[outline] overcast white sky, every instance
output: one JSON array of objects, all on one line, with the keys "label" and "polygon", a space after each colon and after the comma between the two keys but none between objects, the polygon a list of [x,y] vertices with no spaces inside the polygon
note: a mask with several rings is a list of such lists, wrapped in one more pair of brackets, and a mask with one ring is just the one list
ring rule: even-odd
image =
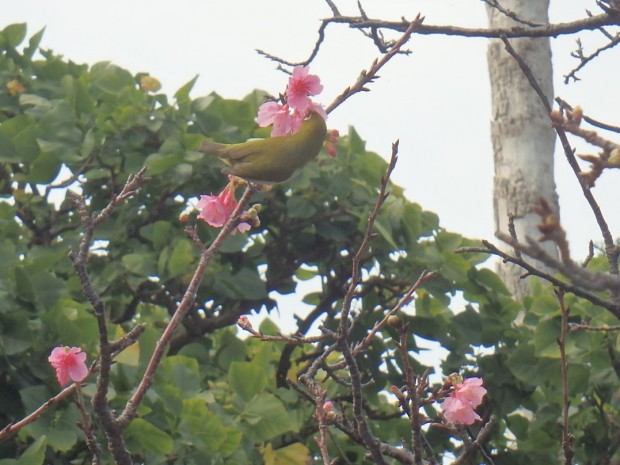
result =
[{"label": "overcast white sky", "polygon": [[[241,98],[256,87],[276,94],[284,89],[286,78],[272,63],[255,53],[256,47],[291,60],[306,59],[315,42],[319,19],[332,14],[323,0],[216,0],[108,0],[104,2],[85,0],[0,0],[3,12],[2,27],[15,22],[28,22],[30,35],[45,26],[46,30],[42,45],[72,60],[91,64],[106,59],[135,73],[145,71],[160,79],[169,95],[197,74],[201,75],[193,92],[194,97],[216,91],[226,98]],[[439,214],[443,226],[471,237],[493,238],[492,209],[492,156],[489,136],[490,102],[485,40],[415,35],[408,45],[413,55],[397,57],[382,70],[380,79],[371,86],[371,92],[355,96],[331,115],[329,125],[346,133],[348,124],[354,125],[372,149],[387,157],[392,140],[401,139],[400,161],[394,179],[406,188],[408,198]],[[582,81],[565,87],[561,77],[572,68],[574,60],[569,56],[577,36],[553,40],[557,94],[574,104],[580,104],[590,116],[618,125],[620,61],[616,50],[607,53],[581,73]],[[367,38],[343,25],[329,27],[324,45],[311,70],[320,76],[325,86],[321,101],[327,104],[379,55]],[[429,24],[456,24],[466,26],[485,26],[487,17],[481,0],[384,0],[363,2],[369,16],[398,20],[402,16],[412,19],[419,11]],[[568,230],[575,258],[585,254],[588,238],[600,241],[597,227],[559,150],[556,163],[563,222]],[[616,200],[620,173],[610,173],[594,189],[615,235],[620,235],[620,220]],[[586,8],[598,13],[594,0],[552,0],[551,22],[559,22],[583,17]],[[586,48],[600,43],[599,33],[580,34]],[[355,14],[355,1],[337,1],[343,13]]]}]

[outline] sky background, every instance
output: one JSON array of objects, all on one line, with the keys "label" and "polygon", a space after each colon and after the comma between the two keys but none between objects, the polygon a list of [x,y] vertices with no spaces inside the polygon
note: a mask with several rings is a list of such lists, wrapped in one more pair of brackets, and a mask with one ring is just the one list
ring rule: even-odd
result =
[{"label": "sky background", "polygon": [[[1,0],[3,27],[14,22],[28,22],[29,36],[46,26],[42,46],[76,62],[92,64],[106,59],[135,73],[146,72],[158,78],[169,95],[195,76],[200,75],[192,94],[193,98],[215,91],[227,98],[241,98],[257,87],[276,94],[284,90],[288,78],[270,61],[256,53],[257,48],[292,61],[305,60],[314,46],[321,18],[331,16],[331,11],[323,0],[219,0],[108,0],[104,2],[85,0]],[[493,239],[492,185],[493,161],[490,139],[490,91],[486,60],[487,40],[437,36],[413,36],[407,47],[413,54],[394,58],[380,73],[381,78],[370,86],[370,92],[354,96],[331,114],[327,125],[344,133],[352,124],[366,141],[368,148],[388,158],[392,141],[400,138],[400,158],[393,179],[406,189],[406,197],[439,214],[442,226],[470,237]],[[580,72],[580,82],[564,85],[562,77],[577,63],[570,55],[579,36],[587,52],[604,42],[599,32],[588,32],[552,40],[556,95],[582,108],[592,117],[618,126],[620,63],[618,50],[610,50]],[[366,36],[343,25],[331,25],[310,72],[320,75],[325,88],[318,100],[327,105],[380,55]],[[384,0],[363,2],[369,17],[397,20],[423,14],[426,23],[481,27],[486,25],[485,6],[480,0]],[[556,181],[560,198],[562,222],[569,235],[574,258],[579,261],[586,254],[588,239],[601,243],[596,223],[559,148],[556,159]],[[620,169],[601,178],[594,190],[614,236],[620,235],[617,201]],[[551,0],[550,21],[556,23],[586,17],[585,9],[599,14],[594,0]],[[355,1],[336,1],[343,14],[357,15]],[[594,153],[591,147],[572,139],[579,153]]]}]

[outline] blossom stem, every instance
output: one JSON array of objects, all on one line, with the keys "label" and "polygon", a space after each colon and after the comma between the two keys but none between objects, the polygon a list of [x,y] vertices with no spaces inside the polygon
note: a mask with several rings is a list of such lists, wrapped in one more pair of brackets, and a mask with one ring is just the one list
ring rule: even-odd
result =
[{"label": "blossom stem", "polygon": [[122,413],[117,419],[117,424],[124,429],[136,415],[137,409],[154,380],[155,373],[163,357],[165,351],[176,329],[186,315],[195,300],[197,293],[207,267],[213,257],[224,241],[237,226],[240,216],[252,196],[256,191],[256,187],[250,183],[246,188],[238,204],[214,241],[211,246],[201,252],[200,259],[190,283],[180,303],[161,336],[157,342],[153,353],[141,381],[133,395],[128,401]]}]

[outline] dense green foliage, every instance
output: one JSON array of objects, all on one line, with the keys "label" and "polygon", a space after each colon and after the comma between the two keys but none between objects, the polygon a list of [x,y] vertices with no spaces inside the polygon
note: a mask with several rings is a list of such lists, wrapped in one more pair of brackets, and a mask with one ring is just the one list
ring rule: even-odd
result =
[{"label": "dense green foliage", "polygon": [[[93,361],[97,355],[98,328],[67,254],[81,239],[80,219],[65,195],[67,186],[84,194],[92,212],[104,207],[129,176],[146,164],[151,181],[97,229],[88,268],[95,286],[105,301],[110,333],[118,337],[141,321],[149,324],[138,345],[128,349],[113,367],[112,404],[120,410],[140,379],[162,327],[182,297],[200,252],[178,221],[190,198],[220,190],[227,180],[220,172],[221,162],[195,151],[205,136],[229,143],[268,135],[253,122],[264,93],[257,91],[239,102],[214,95],[191,99],[192,80],[172,98],[140,88],[141,78],[109,63],[83,66],[39,48],[40,32],[22,49],[26,26],[13,24],[0,33],[0,299],[0,427],[25,416],[60,390],[46,357],[56,345],[81,346]],[[287,386],[312,358],[316,348],[245,339],[234,326],[239,316],[265,308],[272,313],[261,329],[270,334],[278,332],[277,296],[296,292],[299,281],[314,279],[316,291],[297,297],[310,307],[308,318],[300,317],[299,330],[305,334],[320,317],[328,328],[336,328],[345,286],[351,274],[350,259],[359,246],[386,164],[380,156],[367,151],[359,135],[352,129],[339,141],[336,159],[323,153],[291,182],[255,196],[252,201],[262,205],[260,228],[229,238],[208,270],[196,302],[156,376],[155,384],[124,436],[137,464],[303,464],[316,450],[313,405]],[[561,384],[558,347],[559,311],[551,290],[540,284],[526,300],[524,325],[513,324],[520,309],[494,273],[477,265],[487,257],[477,254],[455,254],[455,248],[475,243],[440,227],[437,216],[406,199],[398,186],[390,185],[390,196],[379,216],[373,241],[363,265],[364,278],[352,336],[361,339],[425,269],[441,271],[437,278],[427,283],[402,316],[412,331],[409,347],[415,368],[421,374],[429,364],[413,335],[436,342],[450,352],[442,366],[445,375],[456,372],[481,374],[489,393],[481,416],[499,415],[498,427],[489,446],[496,464],[558,463],[560,447]],[[599,464],[618,441],[618,371],[618,340],[607,333],[574,332],[569,337],[572,430],[579,464]],[[81,419],[73,402],[64,401],[0,446],[0,465],[91,463],[81,432],[74,424]],[[360,358],[366,389],[367,413],[377,436],[396,445],[410,440],[409,421],[398,413],[388,387],[402,384],[401,363],[395,355],[394,333],[388,327]],[[606,310],[569,298],[575,321],[591,317],[592,324],[615,323]],[[366,463],[363,449],[334,429],[334,456],[344,453],[352,463]],[[458,449],[443,430],[432,427],[426,437],[437,454]],[[338,406],[345,413],[350,403],[348,389],[330,380],[325,385]],[[198,233],[208,243],[217,233],[201,223]],[[89,379],[84,395],[92,394],[95,380]]]}]

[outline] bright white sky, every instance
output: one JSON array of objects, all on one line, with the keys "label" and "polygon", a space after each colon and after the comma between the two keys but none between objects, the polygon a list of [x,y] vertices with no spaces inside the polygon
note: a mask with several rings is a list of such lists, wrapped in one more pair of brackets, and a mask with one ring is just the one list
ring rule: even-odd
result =
[{"label": "bright white sky", "polygon": [[[2,0],[3,26],[16,22],[28,22],[30,35],[47,26],[42,45],[74,61],[91,64],[107,59],[135,73],[145,71],[160,79],[169,95],[197,74],[201,75],[193,92],[194,97],[216,91],[224,97],[241,98],[256,87],[276,94],[284,89],[286,77],[275,69],[275,65],[255,52],[256,47],[293,61],[307,58],[315,42],[319,19],[332,15],[324,0],[218,0],[108,0],[104,2],[84,0]],[[492,155],[489,135],[490,95],[486,63],[486,40],[435,36],[415,36],[408,45],[413,55],[397,57],[382,70],[380,79],[370,86],[371,92],[354,96],[330,116],[329,126],[346,133],[348,125],[355,125],[370,149],[388,157],[392,140],[401,139],[400,159],[394,179],[405,188],[408,198],[439,214],[444,227],[468,236],[493,239],[492,208]],[[574,105],[580,104],[590,116],[618,125],[620,98],[616,91],[620,72],[618,50],[609,51],[580,73],[582,81],[565,86],[561,76],[571,70],[575,60],[568,55],[574,48],[576,35],[553,40],[556,93]],[[332,25],[311,71],[321,77],[325,87],[321,101],[327,104],[379,55],[368,39],[343,25]],[[419,12],[426,17],[427,24],[456,24],[464,26],[484,26],[487,18],[481,0],[371,0],[364,2],[368,16],[398,20],[402,16],[412,19]],[[556,167],[563,224],[568,231],[575,259],[585,255],[589,238],[600,241],[599,231],[559,150]],[[609,173],[594,188],[615,236],[620,235],[620,220],[614,196],[620,173]],[[552,0],[551,22],[562,22],[585,16],[585,9],[599,13],[594,0]],[[582,33],[581,38],[587,51],[601,43],[600,33]],[[357,14],[354,1],[338,1],[342,14]],[[582,152],[588,150],[584,144],[575,144]]]}]

